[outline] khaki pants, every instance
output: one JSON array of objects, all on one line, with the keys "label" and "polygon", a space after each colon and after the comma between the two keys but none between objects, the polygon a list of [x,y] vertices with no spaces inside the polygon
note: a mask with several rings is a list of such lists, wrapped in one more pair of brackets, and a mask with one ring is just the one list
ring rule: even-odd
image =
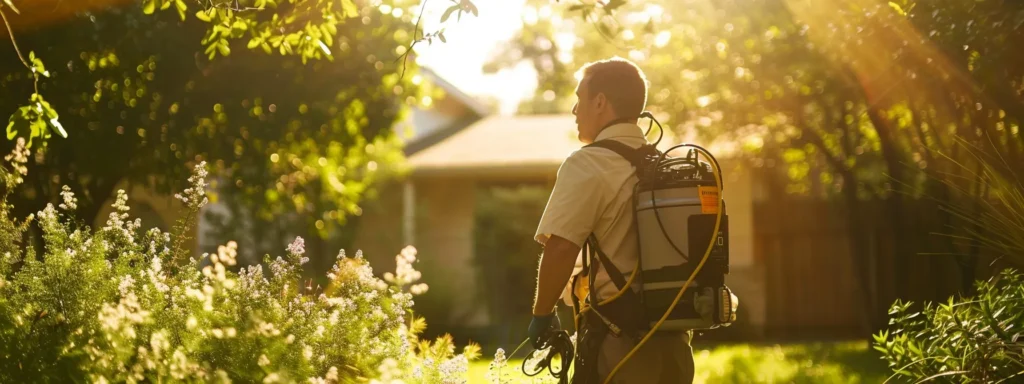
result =
[{"label": "khaki pants", "polygon": [[[626,362],[615,374],[611,383],[620,384],[691,384],[694,377],[694,363],[692,349],[689,342],[692,332],[666,332],[655,333]],[[619,337],[609,334],[603,342],[598,361],[598,371],[602,384],[616,366],[632,349],[635,345],[629,338]]]}]

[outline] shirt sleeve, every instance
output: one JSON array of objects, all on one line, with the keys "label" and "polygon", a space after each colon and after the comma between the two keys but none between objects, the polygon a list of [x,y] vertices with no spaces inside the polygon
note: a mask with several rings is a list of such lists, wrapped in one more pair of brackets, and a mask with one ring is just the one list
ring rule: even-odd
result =
[{"label": "shirt sleeve", "polygon": [[599,171],[590,167],[584,153],[577,151],[566,159],[557,172],[555,184],[543,213],[534,239],[544,245],[552,235],[557,235],[581,247],[594,228],[604,206],[604,198],[605,190],[602,176]]}]

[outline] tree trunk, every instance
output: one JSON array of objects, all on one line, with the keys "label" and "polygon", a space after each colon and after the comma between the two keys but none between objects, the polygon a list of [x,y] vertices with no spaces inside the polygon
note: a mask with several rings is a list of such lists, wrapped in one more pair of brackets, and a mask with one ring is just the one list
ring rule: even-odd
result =
[{"label": "tree trunk", "polygon": [[850,250],[850,265],[855,269],[858,293],[862,300],[863,310],[859,311],[861,330],[865,336],[869,336],[875,331],[878,311],[877,298],[874,294],[874,287],[871,266],[876,265],[872,261],[874,254],[867,245],[866,232],[870,226],[866,225],[862,215],[863,205],[858,195],[858,181],[854,172],[838,158],[829,153],[823,139],[814,133],[805,131],[806,137],[810,143],[818,148],[832,169],[842,177],[843,181],[841,190],[842,200],[846,209],[847,231]]},{"label": "tree trunk", "polygon": [[[968,254],[958,258],[958,264],[960,268],[961,281],[960,292],[961,297],[973,296],[974,292],[974,284],[976,276],[977,263],[980,253],[980,240],[976,237],[971,237]],[[983,209],[981,201],[987,197],[987,186],[982,176],[982,164],[978,163],[975,171],[976,177],[974,181],[973,196],[971,196],[971,211],[976,215],[980,215]],[[973,233],[978,233],[982,230],[980,220],[973,224]]]},{"label": "tree trunk", "polygon": [[[896,297],[902,297],[908,293],[909,269],[910,257],[914,253],[913,246],[906,222],[905,205],[903,200],[904,188],[900,186],[906,182],[905,177],[904,166],[901,162],[903,157],[897,142],[894,130],[884,119],[882,115],[883,111],[879,108],[877,102],[869,105],[868,115],[878,134],[883,160],[889,175],[892,180],[892,187],[889,194],[885,199],[885,216],[891,226],[894,239],[893,269]],[[880,323],[875,323],[874,328],[879,329],[886,324]],[[886,313],[882,313],[877,319],[884,319]]]}]

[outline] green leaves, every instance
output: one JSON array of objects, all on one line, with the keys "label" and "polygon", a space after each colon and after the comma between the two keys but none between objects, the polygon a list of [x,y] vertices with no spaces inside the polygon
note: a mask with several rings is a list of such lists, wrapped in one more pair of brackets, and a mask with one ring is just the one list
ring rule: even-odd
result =
[{"label": "green leaves", "polygon": [[[344,17],[351,18],[358,17],[359,13],[359,9],[354,0],[341,0],[342,10],[343,11],[342,16]],[[336,34],[336,31],[331,32]]]},{"label": "green leaves", "polygon": [[59,135],[64,138],[68,136],[58,119],[58,114],[40,94],[33,93],[30,98],[30,104],[19,108],[10,118],[6,129],[8,139],[12,140],[19,136],[28,138],[28,142],[27,147],[31,147],[34,140],[38,138],[45,140],[51,136],[51,131],[55,131]]},{"label": "green leaves", "polygon": [[880,352],[893,371],[893,375],[918,380],[945,374],[954,376],[957,381],[983,380],[987,378],[1006,378],[1018,373],[1024,364],[1019,351],[1018,336],[1009,332],[1024,325],[1019,314],[1024,313],[1024,293],[1019,288],[1024,280],[1016,270],[1009,269],[989,280],[979,282],[977,295],[949,301],[940,305],[925,304],[920,312],[913,311],[914,303],[898,300],[890,307],[891,327],[874,335],[874,349]]},{"label": "green leaves", "polygon": [[174,0],[175,8],[178,12],[180,19],[180,20],[184,21],[186,17],[186,13],[187,7],[184,1],[185,0]]},{"label": "green leaves", "polygon": [[34,74],[38,73],[46,77],[49,77],[49,72],[45,68],[44,64],[40,59],[36,57],[33,50],[30,54],[29,59],[31,62],[31,69]]},{"label": "green leaves", "polygon": [[457,3],[456,0],[451,0],[455,4],[446,9],[446,10],[442,15],[440,21],[442,23],[446,22],[453,13],[458,12],[457,16],[457,20],[461,20],[461,17],[464,12],[472,13],[474,16],[478,16],[478,10],[474,3],[470,0],[459,0]]},{"label": "green leaves", "polygon": [[[19,55],[22,62],[31,72],[36,91],[31,94],[29,104],[21,107],[10,116],[6,131],[7,140],[13,140],[19,136],[28,138],[27,147],[31,147],[36,138],[46,141],[51,135],[51,131],[54,131],[63,138],[67,138],[67,133],[58,119],[58,113],[38,92],[38,84],[39,76],[50,77],[49,72],[40,58],[35,55],[34,51],[30,51],[28,61]],[[18,44],[14,43],[16,50]]]},{"label": "green leaves", "polygon": [[[199,20],[210,24],[210,28],[202,40],[205,55],[210,61],[217,57],[230,55],[232,41],[246,38],[246,49],[261,50],[267,54],[277,53],[283,56],[298,55],[304,64],[310,60],[321,59],[333,60],[332,49],[340,25],[360,16],[360,9],[353,0],[341,0],[339,8],[335,3],[316,0],[257,0],[250,6],[241,5],[237,2],[217,2],[207,3],[193,14]],[[184,0],[145,0],[144,12],[151,15],[158,6],[161,10],[168,9],[173,2],[183,21],[187,9]],[[278,9],[279,2],[287,2],[289,9],[285,12]]]},{"label": "green leaves", "polygon": [[212,20],[212,15],[214,14],[215,10],[211,8],[209,9],[202,9],[196,12],[195,16],[198,19],[205,22],[211,22]]},{"label": "green leaves", "polygon": [[448,7],[441,17],[440,21],[442,22],[442,23],[447,21],[451,15],[452,13],[457,12],[455,11],[461,12],[461,7],[458,4]]},{"label": "green leaves", "polygon": [[902,16],[906,16],[906,12],[903,10],[901,6],[892,1],[888,2],[889,6]]}]

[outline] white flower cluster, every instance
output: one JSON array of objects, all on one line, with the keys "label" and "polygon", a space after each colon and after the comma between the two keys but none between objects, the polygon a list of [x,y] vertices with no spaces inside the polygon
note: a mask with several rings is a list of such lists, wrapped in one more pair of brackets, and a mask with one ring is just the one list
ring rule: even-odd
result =
[{"label": "white flower cluster", "polygon": [[185,295],[202,303],[203,310],[209,312],[213,311],[213,304],[214,288],[208,284],[199,289],[189,287],[185,289]]},{"label": "white flower cluster", "polygon": [[337,367],[331,366],[328,370],[327,374],[323,378],[315,377],[309,379],[309,383],[318,384],[337,383],[339,379]]},{"label": "white flower cluster", "polygon": [[127,244],[135,244],[134,234],[141,226],[141,220],[137,219],[134,221],[128,221],[129,217],[128,211],[131,209],[127,204],[128,198],[126,192],[122,189],[118,189],[115,201],[111,206],[116,210],[110,213],[106,225],[102,230],[112,232],[119,235]]},{"label": "white flower cluster", "polygon": [[269,264],[269,268],[272,275],[276,277],[279,276],[287,276],[292,269],[290,265],[282,258],[279,256]]},{"label": "white flower cluster", "polygon": [[462,384],[467,382],[467,378],[469,366],[468,358],[464,354],[459,354],[441,363],[439,367],[439,372],[442,382],[446,384]]},{"label": "white flower cluster", "polygon": [[293,242],[288,245],[287,250],[290,254],[293,254],[299,256],[303,255],[305,252],[304,243],[304,239],[301,237],[296,237]]},{"label": "white flower cluster", "polygon": [[257,264],[246,267],[240,269],[237,280],[239,293],[241,297],[247,300],[257,300],[266,295],[266,288],[268,284],[263,274],[263,270],[262,265]]},{"label": "white flower cluster", "polygon": [[77,199],[74,195],[69,186],[63,185],[61,194],[63,202],[59,206],[62,210],[69,211],[73,211],[77,209]]},{"label": "white flower cluster", "polygon": [[190,206],[194,204],[197,209],[208,204],[208,198],[205,194],[205,189],[208,185],[205,180],[208,175],[206,168],[206,162],[202,161],[194,167],[193,173],[188,180],[190,187],[185,189],[182,194],[175,194],[175,198]]},{"label": "white flower cluster", "polygon": [[167,245],[170,241],[170,233],[162,233],[159,228],[150,228],[146,233],[145,238],[150,241],[147,245],[146,253],[150,255],[158,255],[165,252],[169,252]]},{"label": "white flower cluster", "polygon": [[[417,254],[416,248],[412,246],[407,246],[396,257],[396,269],[395,273],[388,272],[384,274],[384,280],[392,284],[402,287],[409,285],[418,280],[422,277],[421,272],[415,269],[413,264],[416,260]],[[415,295],[420,295],[427,292],[428,286],[424,283],[419,283],[409,287],[409,292]]]},{"label": "white flower cluster", "polygon": [[204,288],[204,293],[209,290],[210,291],[203,296],[196,294],[199,290],[191,289],[194,297],[204,302],[204,308],[208,306],[212,306],[211,298],[216,290],[222,289],[234,289],[238,281],[234,278],[228,276],[226,266],[233,266],[237,264],[237,243],[231,240],[225,245],[218,246],[218,253],[211,255],[205,252],[203,257],[210,260],[211,264],[207,265],[202,268],[202,274],[215,286],[211,287],[208,283]]},{"label": "white flower cluster", "polygon": [[26,165],[30,154],[30,152],[26,147],[24,138],[18,136],[14,150],[9,154],[5,156],[5,160],[11,163],[12,167],[18,176],[15,178],[15,184],[19,184],[23,181],[21,176],[27,175],[28,170]]},{"label": "white flower cluster", "polygon": [[293,242],[288,245],[287,250],[290,255],[294,256],[299,257],[299,265],[303,265],[309,261],[309,258],[304,256],[305,252],[305,245],[303,237],[296,237]]},{"label": "white flower cluster", "polygon": [[402,378],[404,373],[400,367],[399,363],[395,358],[387,357],[379,367],[380,376],[370,381],[370,384],[405,384],[405,382]]},{"label": "white flower cluster", "polygon": [[169,292],[170,288],[167,283],[168,278],[167,277],[163,270],[161,259],[157,256],[153,256],[150,262],[150,266],[145,271],[150,283],[158,292],[163,293]]},{"label": "white flower cluster", "polygon": [[488,372],[486,376],[488,381],[492,383],[502,384],[507,383],[512,383],[511,374],[514,368],[509,367],[505,354],[504,348],[498,348],[495,353],[495,356],[489,366]]},{"label": "white flower cluster", "polygon": [[129,294],[121,298],[116,307],[105,302],[99,313],[100,324],[103,330],[107,331],[108,336],[115,333],[119,334],[129,339],[134,339],[136,336],[136,326],[144,322],[149,317],[149,312],[143,309],[139,303],[137,297],[133,292],[129,292]]},{"label": "white flower cluster", "polygon": [[126,297],[131,291],[135,282],[131,275],[124,275],[119,283],[118,290],[121,296],[122,297]]},{"label": "white flower cluster", "polygon": [[225,245],[218,246],[217,254],[210,256],[212,263],[222,263],[232,267],[237,264],[237,253],[238,247],[236,241],[230,241]]},{"label": "white flower cluster", "polygon": [[281,335],[281,331],[272,323],[259,320],[256,323],[256,330],[259,335],[266,337],[276,337]]},{"label": "white flower cluster", "polygon": [[37,212],[37,217],[44,229],[49,228],[55,228],[60,226],[59,221],[56,209],[52,206],[54,205],[48,203],[46,207],[41,211]]}]

